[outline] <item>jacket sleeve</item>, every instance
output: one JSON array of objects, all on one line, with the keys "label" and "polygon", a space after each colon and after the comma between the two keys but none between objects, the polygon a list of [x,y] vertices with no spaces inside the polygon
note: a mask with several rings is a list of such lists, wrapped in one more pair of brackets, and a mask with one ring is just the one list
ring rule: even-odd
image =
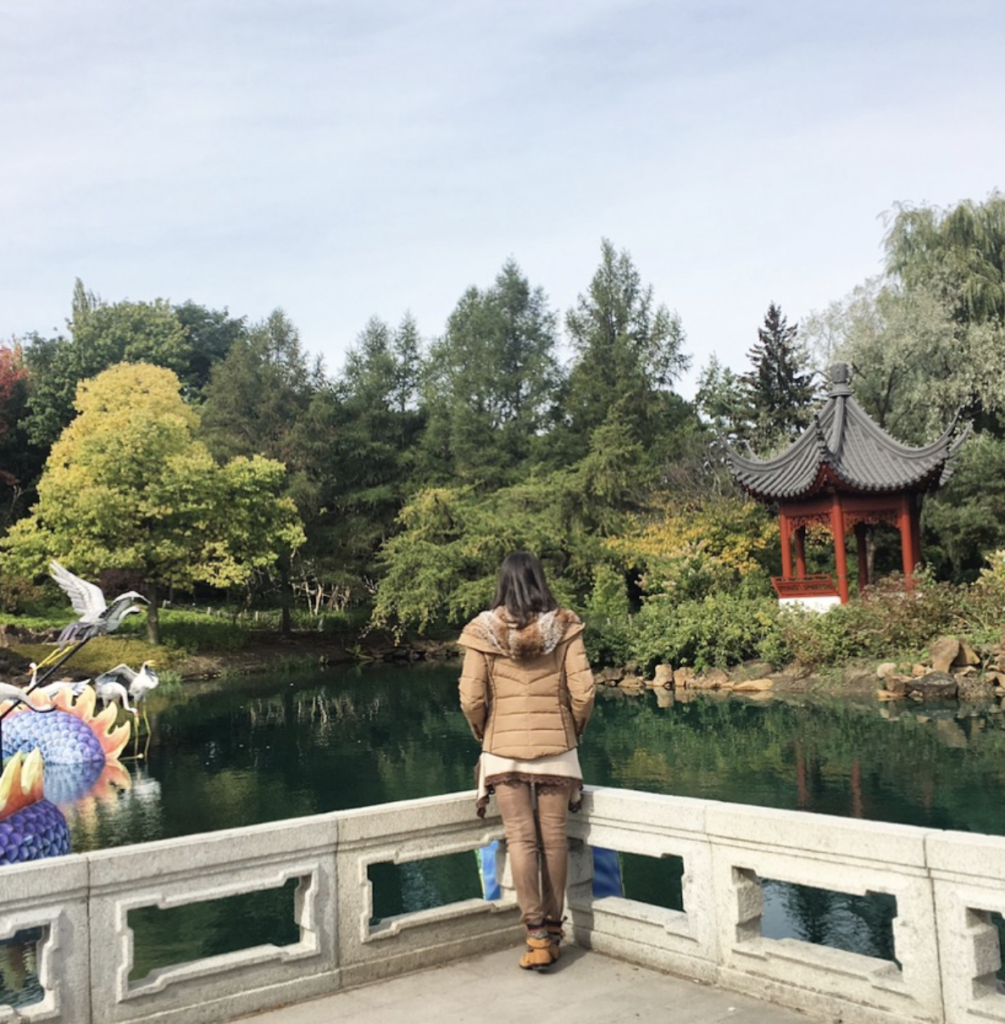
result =
[{"label": "jacket sleeve", "polygon": [[577,737],[582,736],[592,713],[595,696],[595,686],[592,670],[589,663],[581,634],[572,638],[567,647],[565,658],[565,672]]},{"label": "jacket sleeve", "polygon": [[487,712],[488,682],[488,666],[485,654],[471,648],[466,648],[459,685],[460,705],[474,736],[480,743],[483,739]]}]

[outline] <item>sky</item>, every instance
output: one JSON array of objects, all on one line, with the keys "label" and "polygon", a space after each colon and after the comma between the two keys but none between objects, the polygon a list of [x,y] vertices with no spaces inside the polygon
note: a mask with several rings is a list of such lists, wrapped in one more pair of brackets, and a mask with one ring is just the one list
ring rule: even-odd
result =
[{"label": "sky", "polygon": [[631,253],[642,278],[682,321],[693,366],[679,388],[688,397],[710,355],[739,372],[771,301],[796,323],[882,270],[884,224],[897,203],[945,207],[1005,188],[1005,5],[998,0],[401,0],[31,0],[0,0],[0,339],[65,331],[75,277],[105,300],[189,300],[256,321],[281,306],[300,330],[303,346],[335,374],[370,316],[396,324],[410,311],[427,339],[440,334],[452,309],[468,286],[488,287],[510,257],[562,317],[584,291],[599,263],[601,238]]}]

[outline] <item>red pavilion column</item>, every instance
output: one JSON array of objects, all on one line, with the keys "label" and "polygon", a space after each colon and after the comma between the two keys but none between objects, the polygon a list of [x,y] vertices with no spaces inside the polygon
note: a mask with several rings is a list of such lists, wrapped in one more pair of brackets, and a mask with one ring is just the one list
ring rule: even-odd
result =
[{"label": "red pavilion column", "polygon": [[849,600],[845,543],[844,520],[840,494],[836,491],[832,497],[831,520],[832,533],[834,538],[837,581],[837,586],[841,603],[846,604]]},{"label": "red pavilion column", "polygon": [[780,524],[782,567],[782,579],[792,579],[791,531],[789,520],[787,516],[784,512],[780,512]]},{"label": "red pavilion column", "polygon": [[796,577],[799,579],[804,579],[806,575],[805,544],[806,526],[798,526],[794,532],[795,540],[796,566]]},{"label": "red pavilion column", "polygon": [[857,522],[854,527],[858,567],[858,587],[860,597],[868,585],[867,533],[866,523]]},{"label": "red pavilion column", "polygon": [[901,538],[903,571],[908,587],[911,586],[913,573],[918,560],[918,554],[915,550],[915,541],[916,529],[913,521],[911,495],[905,493],[901,495],[898,519],[898,525]]},{"label": "red pavilion column", "polygon": [[920,538],[920,499],[909,495],[908,501],[910,509],[910,513],[912,536],[913,554],[915,561],[915,568],[922,560],[922,552]]}]

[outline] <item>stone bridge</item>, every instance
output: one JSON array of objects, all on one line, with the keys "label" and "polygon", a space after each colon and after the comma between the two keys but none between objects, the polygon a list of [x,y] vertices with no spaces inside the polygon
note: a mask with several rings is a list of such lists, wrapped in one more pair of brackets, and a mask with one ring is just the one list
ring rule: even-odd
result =
[{"label": "stone bridge", "polygon": [[[1005,996],[999,994],[996,973],[1002,963],[994,915],[1005,915],[1005,839],[607,788],[588,789],[583,812],[571,817],[568,909],[574,945],[641,968],[686,978],[825,1019],[876,1024],[1005,1022]],[[381,863],[407,864],[480,848],[503,834],[499,819],[473,817],[473,793],[465,792],[11,866],[0,869],[0,939],[24,929],[41,929],[37,970],[45,998],[17,1010],[0,1005],[0,1021],[76,1024],[194,1024],[225,1020],[339,993],[383,979],[507,948],[511,961],[522,935],[502,856],[497,867],[503,898],[465,900],[372,923],[373,889],[369,867]],[[169,908],[287,886],[296,886],[290,909],[300,938],[285,945],[265,945],[171,966],[132,981],[133,941],[128,912],[143,907]],[[848,894],[886,894],[897,902],[893,928],[895,960],[884,960],[793,939],[771,939],[762,934],[764,878]],[[655,858],[683,859],[683,912],[628,898],[592,895],[593,846]],[[510,967],[514,987],[528,976]]]}]

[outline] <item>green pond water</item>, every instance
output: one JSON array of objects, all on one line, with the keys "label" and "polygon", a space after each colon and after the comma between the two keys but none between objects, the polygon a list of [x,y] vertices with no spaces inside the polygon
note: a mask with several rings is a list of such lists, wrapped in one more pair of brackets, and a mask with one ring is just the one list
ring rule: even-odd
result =
[{"label": "green pond water", "polygon": [[[327,670],[306,676],[234,679],[208,686],[185,686],[151,704],[154,738],[146,761],[128,763],[129,780],[64,808],[78,852],[472,788],[478,750],[456,705],[457,664]],[[654,693],[633,697],[602,690],[579,756],[587,783],[951,829],[1005,835],[1005,726],[996,706],[885,705],[793,698],[756,701],[705,697],[661,706]],[[292,916],[294,882],[279,890],[163,911],[146,907],[129,913],[135,936],[134,982],[160,966],[266,942],[285,944],[298,939]],[[852,896],[765,880],[764,935],[789,936],[895,960],[891,922],[897,911],[893,898]],[[398,867],[377,864],[371,871],[376,916],[383,917],[481,894],[476,857],[466,854]],[[619,862],[626,896],[664,906],[682,908],[680,860],[622,856]],[[0,951],[0,1003],[23,1003],[39,997],[35,969],[37,933],[9,938]]]}]

